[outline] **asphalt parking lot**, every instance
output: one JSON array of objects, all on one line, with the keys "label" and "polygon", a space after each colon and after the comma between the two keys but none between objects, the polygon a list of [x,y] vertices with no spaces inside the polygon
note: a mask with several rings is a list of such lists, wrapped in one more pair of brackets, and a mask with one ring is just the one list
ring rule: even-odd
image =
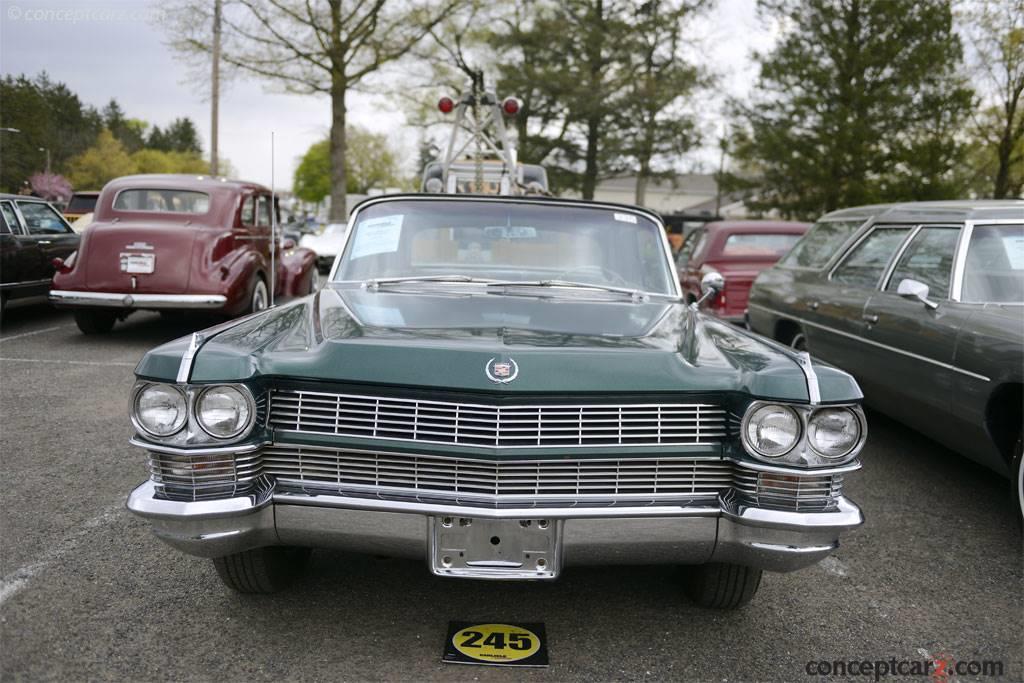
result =
[{"label": "asphalt parking lot", "polygon": [[[135,363],[148,348],[192,331],[189,321],[170,323],[153,314],[136,314],[107,337],[82,337],[69,316],[40,305],[8,310],[0,336],[0,662],[3,680],[535,680],[817,680],[807,674],[807,662],[843,660],[920,660],[943,657],[1004,662],[1006,680],[1024,680],[1024,589],[1021,533],[1014,519],[1006,481],[878,414],[869,414],[870,439],[863,453],[865,469],[849,478],[847,492],[863,507],[867,521],[832,558],[815,567],[787,575],[767,574],[754,603],[738,612],[722,613],[695,608],[678,590],[674,570],[662,567],[570,569],[555,583],[493,583],[434,578],[422,563],[317,550],[304,582],[272,598],[233,594],[219,582],[210,561],[181,555],[152,537],[145,523],[123,510],[126,494],[145,477],[144,454],[130,446],[126,404]],[[440,663],[448,620],[544,621],[549,639],[551,667],[526,671]]]}]

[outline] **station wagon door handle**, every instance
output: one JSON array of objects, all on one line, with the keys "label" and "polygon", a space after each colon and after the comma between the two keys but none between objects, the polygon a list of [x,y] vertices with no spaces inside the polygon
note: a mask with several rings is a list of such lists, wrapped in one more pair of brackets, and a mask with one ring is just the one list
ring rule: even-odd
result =
[{"label": "station wagon door handle", "polygon": [[863,314],[862,319],[870,324],[876,324],[880,317],[876,314]]},{"label": "station wagon door handle", "polygon": [[808,307],[812,310],[817,310],[819,306],[819,302],[815,300],[807,302]]},{"label": "station wagon door handle", "polygon": [[52,240],[39,240],[38,239],[37,244],[42,245],[47,245],[52,244]]}]

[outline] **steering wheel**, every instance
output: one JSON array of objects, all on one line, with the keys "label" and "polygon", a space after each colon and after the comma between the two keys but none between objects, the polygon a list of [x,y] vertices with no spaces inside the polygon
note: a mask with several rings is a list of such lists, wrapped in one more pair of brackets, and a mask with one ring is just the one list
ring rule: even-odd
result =
[{"label": "steering wheel", "polygon": [[[622,276],[616,272],[599,265],[582,265],[562,271],[555,276],[554,279],[575,280],[573,279],[591,284],[605,284],[601,280],[609,281],[614,285],[630,287],[630,283]],[[576,273],[580,273],[578,277],[571,277]],[[598,276],[596,280],[594,276]]]}]

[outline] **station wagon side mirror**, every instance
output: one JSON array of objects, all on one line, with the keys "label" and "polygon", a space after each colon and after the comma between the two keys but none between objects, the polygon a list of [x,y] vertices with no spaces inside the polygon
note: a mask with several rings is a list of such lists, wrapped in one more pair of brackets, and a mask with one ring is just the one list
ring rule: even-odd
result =
[{"label": "station wagon side mirror", "polygon": [[929,285],[913,279],[904,279],[900,281],[897,290],[897,294],[904,298],[918,300],[931,310],[938,309],[938,303],[928,299],[929,289]]},{"label": "station wagon side mirror", "polygon": [[702,297],[694,304],[698,306],[706,300],[714,296],[725,288],[725,280],[721,273],[716,271],[705,273],[701,280],[701,285]]}]

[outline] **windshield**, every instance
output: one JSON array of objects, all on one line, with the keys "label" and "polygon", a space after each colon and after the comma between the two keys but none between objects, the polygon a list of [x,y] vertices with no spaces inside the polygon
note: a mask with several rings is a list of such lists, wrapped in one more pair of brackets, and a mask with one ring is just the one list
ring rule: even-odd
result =
[{"label": "windshield", "polygon": [[656,223],[640,214],[608,208],[494,201],[408,200],[382,202],[361,210],[335,274],[335,281],[363,281],[391,278],[453,276],[519,282],[558,280],[637,290],[657,294],[674,295],[661,229]]},{"label": "windshield", "polygon": [[1024,224],[1006,225],[975,225],[968,247],[964,273],[962,300],[966,302],[991,303],[1024,303]]}]

